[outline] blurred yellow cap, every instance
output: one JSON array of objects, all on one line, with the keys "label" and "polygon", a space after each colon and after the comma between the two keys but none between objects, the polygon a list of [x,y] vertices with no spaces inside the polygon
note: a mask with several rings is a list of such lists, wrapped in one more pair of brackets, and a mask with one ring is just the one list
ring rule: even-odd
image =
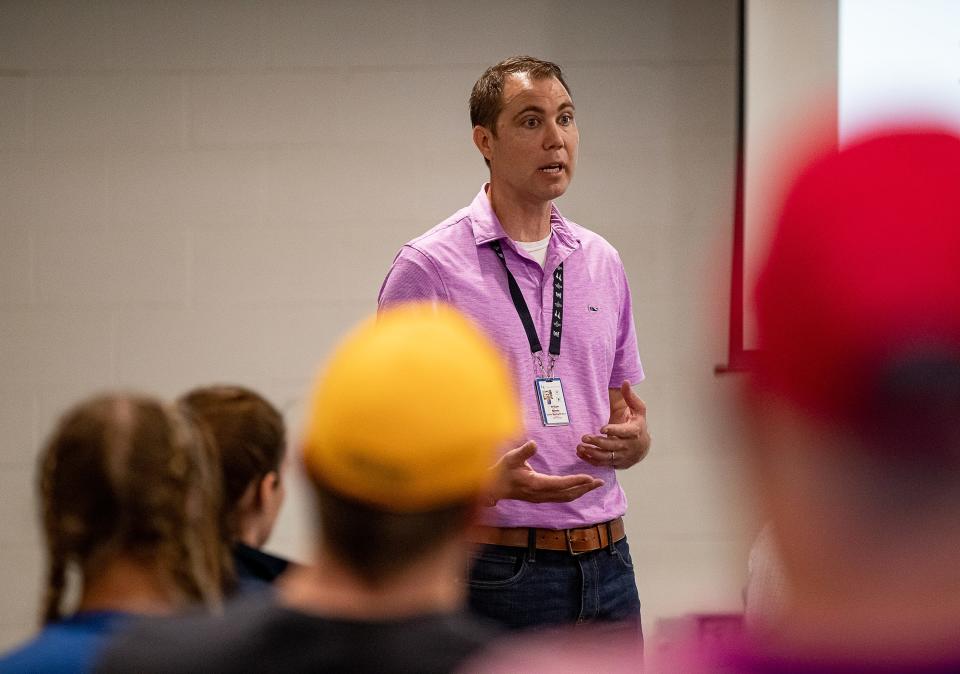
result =
[{"label": "blurred yellow cap", "polygon": [[443,305],[415,303],[388,310],[358,326],[337,348],[317,381],[307,423],[304,452],[307,469],[314,479],[337,492],[388,511],[415,512],[439,508],[476,495],[488,485],[499,447],[520,430],[519,402],[502,357],[492,343],[458,311]]}]

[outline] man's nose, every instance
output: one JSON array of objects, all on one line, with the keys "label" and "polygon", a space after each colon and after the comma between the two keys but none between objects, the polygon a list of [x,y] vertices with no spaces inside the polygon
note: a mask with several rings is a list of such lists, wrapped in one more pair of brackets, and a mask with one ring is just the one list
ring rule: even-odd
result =
[{"label": "man's nose", "polygon": [[546,149],[551,149],[563,147],[564,143],[564,137],[560,126],[554,121],[549,121],[545,124],[544,147]]}]

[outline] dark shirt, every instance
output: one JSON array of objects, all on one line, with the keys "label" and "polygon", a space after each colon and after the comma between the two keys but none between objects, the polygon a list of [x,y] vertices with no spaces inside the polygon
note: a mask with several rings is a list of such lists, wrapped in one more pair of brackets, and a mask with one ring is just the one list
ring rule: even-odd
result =
[{"label": "dark shirt", "polygon": [[242,594],[252,591],[268,589],[273,583],[290,565],[289,561],[253,547],[238,542],[233,545],[232,554],[237,580],[237,593]]},{"label": "dark shirt", "polygon": [[173,673],[199,671],[207,673],[260,672],[440,673],[452,671],[468,657],[478,652],[494,634],[489,628],[463,613],[421,615],[400,620],[358,621],[311,614],[281,606],[268,595],[250,596],[234,602],[223,617],[187,618],[145,621],[125,632],[108,646],[98,672]]}]

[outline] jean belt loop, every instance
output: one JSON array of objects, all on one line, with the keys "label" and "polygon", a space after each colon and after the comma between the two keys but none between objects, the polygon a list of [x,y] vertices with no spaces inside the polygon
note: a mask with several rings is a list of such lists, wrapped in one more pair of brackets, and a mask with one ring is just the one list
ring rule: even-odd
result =
[{"label": "jean belt loop", "polygon": [[527,563],[534,563],[536,560],[536,541],[537,537],[536,535],[537,529],[532,527],[528,529]]},{"label": "jean belt loop", "polygon": [[614,540],[611,521],[607,521],[604,525],[606,529],[608,541],[608,546],[609,554],[613,555],[615,552]]}]

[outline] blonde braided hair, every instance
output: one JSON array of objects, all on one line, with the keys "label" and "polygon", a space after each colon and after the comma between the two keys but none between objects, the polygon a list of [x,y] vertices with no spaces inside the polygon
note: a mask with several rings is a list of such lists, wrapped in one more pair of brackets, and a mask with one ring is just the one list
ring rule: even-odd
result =
[{"label": "blonde braided hair", "polygon": [[115,555],[127,555],[157,569],[174,604],[197,601],[213,608],[220,605],[222,554],[217,529],[220,495],[215,452],[207,438],[179,410],[146,396],[131,394],[107,394],[83,401],[63,416],[42,453],[40,463],[41,510],[47,550],[47,579],[41,615],[44,624],[61,619],[68,567],[76,565],[85,583],[95,576],[103,560]]}]

